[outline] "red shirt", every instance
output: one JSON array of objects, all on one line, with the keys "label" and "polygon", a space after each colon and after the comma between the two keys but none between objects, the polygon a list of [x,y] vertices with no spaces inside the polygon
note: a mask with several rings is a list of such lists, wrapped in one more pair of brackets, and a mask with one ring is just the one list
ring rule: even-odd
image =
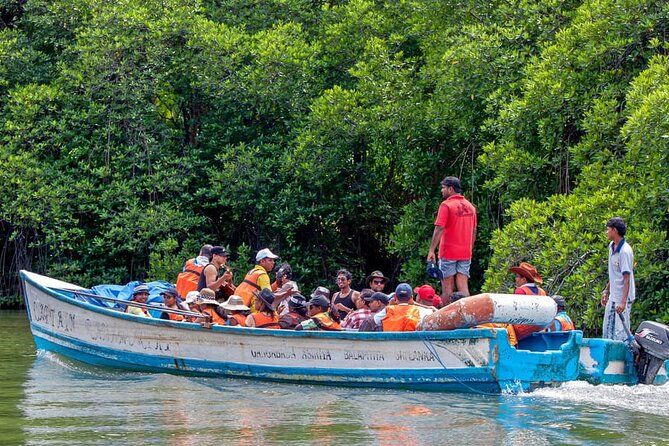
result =
[{"label": "red shirt", "polygon": [[472,248],[474,237],[474,231],[477,225],[477,221],[476,208],[460,194],[454,194],[442,202],[439,209],[434,225],[443,227],[443,231],[440,242],[439,253],[439,258],[449,260],[470,260],[472,257]]}]

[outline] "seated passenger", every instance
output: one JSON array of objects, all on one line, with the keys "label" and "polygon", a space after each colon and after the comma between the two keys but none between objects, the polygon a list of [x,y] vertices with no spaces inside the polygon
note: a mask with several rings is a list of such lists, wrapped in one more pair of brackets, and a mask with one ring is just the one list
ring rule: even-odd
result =
[{"label": "seated passenger", "polygon": [[353,294],[352,301],[356,309],[348,313],[341,324],[342,328],[358,330],[363,321],[370,317],[373,313],[369,307],[369,301],[364,298],[370,297],[373,293],[371,289],[365,289],[358,294]]},{"label": "seated passenger", "polygon": [[[518,266],[510,267],[509,272],[514,273],[516,287],[513,294],[532,296],[545,296],[546,292],[538,286],[544,282],[535,267],[529,263],[525,262],[521,262]],[[523,324],[525,325],[515,324],[514,329],[516,336],[519,341],[529,336],[533,333],[542,330],[542,326]]]},{"label": "seated passenger", "polygon": [[295,330],[317,330],[338,331],[342,330],[338,318],[338,311],[333,308],[332,307],[329,299],[322,295],[316,295],[307,303],[308,307],[308,314],[309,318],[296,326]]},{"label": "seated passenger", "polygon": [[[130,300],[141,304],[146,304],[147,300],[149,297],[149,290],[148,285],[140,284],[134,287],[132,299]],[[146,308],[139,307],[128,304],[125,310],[126,313],[131,314],[138,316],[145,317],[152,317]]]},{"label": "seated passenger", "polygon": [[421,319],[421,313],[419,307],[413,304],[413,298],[412,289],[410,285],[406,283],[400,283],[397,287],[394,294],[397,304],[391,304],[379,312],[374,317],[375,323],[381,326],[383,332],[396,331],[415,331],[416,327]]},{"label": "seated passenger", "polygon": [[[271,289],[277,288],[273,295],[275,296],[274,305],[277,309],[288,298],[292,295],[299,294],[299,289],[297,283],[292,280],[292,269],[288,263],[282,263],[276,274],[276,280]],[[283,305],[281,307],[285,309],[285,310],[279,314],[285,314],[287,311],[287,306]]]},{"label": "seated passenger", "polygon": [[389,297],[385,293],[379,292],[372,293],[368,298],[365,289],[360,292],[364,295],[364,299],[368,301],[368,305],[372,314],[372,315],[362,322],[359,328],[359,331],[364,332],[380,331],[380,326],[375,323],[374,315],[385,308],[389,301]]},{"label": "seated passenger", "polygon": [[246,327],[246,319],[250,310],[250,308],[244,304],[243,300],[240,296],[232,295],[224,302],[220,304],[220,307],[224,309],[227,317],[227,325]]},{"label": "seated passenger", "polygon": [[254,328],[281,329],[280,328],[278,315],[274,309],[274,294],[267,288],[266,288],[255,294],[256,299],[254,301],[256,305],[257,312],[250,314],[246,320],[246,326]]},{"label": "seated passenger", "polygon": [[330,292],[327,288],[320,286],[319,286],[311,293],[310,298],[314,298],[317,296],[322,296],[328,299],[329,301],[330,297]]},{"label": "seated passenger", "polygon": [[414,292],[416,296],[415,304],[421,306],[429,308],[436,310],[441,302],[440,298],[437,304],[435,301],[437,297],[434,289],[430,284],[426,284],[419,287],[414,288]]},{"label": "seated passenger", "polygon": [[575,326],[570,318],[567,314],[565,310],[566,301],[562,296],[556,295],[551,297],[556,303],[558,312],[555,317],[553,321],[545,328],[545,331],[566,331],[575,330]]},{"label": "seated passenger", "polygon": [[[163,306],[169,309],[178,310],[184,310],[184,308],[178,304],[178,293],[176,288],[171,287],[159,293],[163,298]],[[163,319],[175,321],[185,321],[185,316],[180,314],[169,312],[162,312],[160,318]],[[185,310],[189,310],[187,307]]]},{"label": "seated passenger", "polygon": [[226,325],[227,321],[227,317],[224,310],[221,308],[219,303],[214,299],[215,293],[214,291],[208,288],[203,288],[200,292],[201,297],[198,303],[201,312],[204,316],[204,320],[198,318],[195,322],[210,322],[217,325]]},{"label": "seated passenger", "polygon": [[287,304],[287,312],[280,317],[279,324],[282,329],[295,329],[296,326],[307,319],[307,302],[304,296],[298,294],[294,294],[285,301]]},{"label": "seated passenger", "polygon": [[197,303],[200,298],[200,292],[196,291],[189,291],[183,303],[187,307],[189,311],[196,312],[200,312],[199,306]]}]

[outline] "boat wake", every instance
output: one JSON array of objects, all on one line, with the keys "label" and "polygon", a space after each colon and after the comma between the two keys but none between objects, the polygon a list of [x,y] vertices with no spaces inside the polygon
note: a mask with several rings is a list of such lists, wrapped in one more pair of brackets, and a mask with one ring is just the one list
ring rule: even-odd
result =
[{"label": "boat wake", "polygon": [[531,397],[548,398],[573,403],[617,408],[631,411],[649,413],[662,416],[669,417],[669,407],[666,403],[669,398],[669,383],[660,386],[644,385],[629,386],[625,385],[594,385],[581,381],[572,381],[555,388],[543,388],[521,395],[525,397]]},{"label": "boat wake", "polygon": [[78,361],[71,360],[56,353],[44,350],[37,350],[36,354],[37,360],[44,360],[61,368],[67,372],[78,374],[81,378],[106,379],[122,380],[127,379],[135,380],[140,379],[150,380],[152,376],[140,372],[130,371],[122,371],[118,369],[114,369],[101,366],[88,365]]}]

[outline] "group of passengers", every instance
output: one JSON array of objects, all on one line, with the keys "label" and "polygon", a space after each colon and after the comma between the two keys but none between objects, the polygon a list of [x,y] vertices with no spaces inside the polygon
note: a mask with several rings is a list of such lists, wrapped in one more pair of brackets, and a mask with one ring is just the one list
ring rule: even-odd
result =
[{"label": "group of passengers", "polygon": [[[291,267],[285,263],[277,269],[275,282],[271,282],[269,275],[274,269],[278,256],[265,247],[256,254],[255,265],[238,285],[234,286],[232,273],[227,266],[228,253],[223,247],[204,245],[196,258],[187,261],[183,271],[178,277],[176,285],[161,292],[164,309],[160,318],[176,321],[187,321],[208,324],[275,329],[312,330],[413,331],[424,317],[433,313],[443,305],[441,299],[429,283],[412,289],[408,283],[400,283],[390,295],[383,293],[390,279],[380,271],[373,271],[365,281],[367,287],[358,292],[352,288],[352,274],[344,268],[336,273],[337,290],[333,295],[327,287],[318,286],[306,299],[293,279]],[[516,294],[546,295],[540,287],[541,278],[530,264],[522,263],[509,271],[516,275]],[[132,301],[140,305],[128,304],[126,311],[134,315],[151,317],[146,304],[150,289],[141,283],[134,288]],[[516,345],[518,341],[543,327],[500,324],[484,324],[485,328],[507,328],[510,343]],[[573,324],[564,311],[564,298],[554,296],[560,312],[546,329],[555,331],[573,329]],[[449,300],[453,302],[465,296],[454,293]]]}]

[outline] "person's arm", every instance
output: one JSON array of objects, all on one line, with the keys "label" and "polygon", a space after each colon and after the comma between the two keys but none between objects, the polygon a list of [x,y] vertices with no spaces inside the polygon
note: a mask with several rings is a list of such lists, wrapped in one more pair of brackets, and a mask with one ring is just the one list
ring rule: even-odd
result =
[{"label": "person's arm", "polygon": [[625,310],[628,298],[629,291],[630,285],[630,273],[626,271],[623,275],[623,283],[622,298],[620,303],[616,307],[616,312],[620,314]]},{"label": "person's arm", "polygon": [[436,258],[435,251],[440,242],[443,232],[443,227],[441,226],[435,225],[430,246],[427,258],[427,261],[434,262]]},{"label": "person's arm", "polygon": [[600,302],[602,306],[606,306],[608,302],[609,297],[610,293],[610,282],[609,283],[608,280],[605,288],[602,292]]},{"label": "person's arm", "polygon": [[445,227],[448,221],[449,217],[449,209],[445,202],[442,202],[438,210],[437,216],[434,223],[435,228],[434,229],[429,252],[428,251],[427,261],[434,262],[436,258],[435,253],[436,248],[440,243],[443,233]]},{"label": "person's arm", "polygon": [[246,327],[256,328],[255,327],[255,321],[252,315],[248,315],[246,319]]},{"label": "person's arm", "polygon": [[386,313],[386,308],[383,308],[383,309],[376,313],[373,317],[374,317],[374,321],[377,326],[381,324],[381,321],[386,317],[387,311]]},{"label": "person's arm", "polygon": [[207,288],[217,291],[223,284],[228,282],[231,278],[231,273],[226,271],[221,277],[217,279],[217,273],[215,267],[209,269],[208,265],[203,272],[205,273],[206,281]]}]

